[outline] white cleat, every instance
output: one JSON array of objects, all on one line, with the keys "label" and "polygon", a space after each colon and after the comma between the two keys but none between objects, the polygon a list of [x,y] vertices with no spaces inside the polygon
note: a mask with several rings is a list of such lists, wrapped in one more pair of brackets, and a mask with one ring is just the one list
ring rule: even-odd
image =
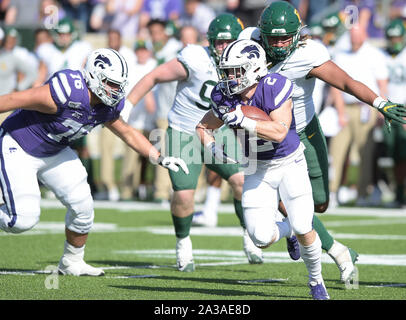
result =
[{"label": "white cleat", "polygon": [[66,257],[62,257],[60,261],[58,266],[58,270],[59,274],[63,275],[84,276],[102,276],[105,274],[103,270],[102,269],[93,267],[89,265],[82,259],[81,259],[77,261],[73,261]]},{"label": "white cleat", "polygon": [[195,269],[193,258],[192,247],[192,243],[189,235],[186,237],[181,239],[177,238],[176,246],[176,250],[177,266],[178,270],[184,272],[193,272]]},{"label": "white cleat", "polygon": [[216,227],[217,225],[217,218],[216,216],[212,217],[205,216],[203,212],[202,211],[198,211],[193,213],[192,226],[211,227]]},{"label": "white cleat", "polygon": [[243,248],[246,255],[250,264],[261,264],[264,262],[263,257],[262,249],[258,248],[253,242],[249,236],[249,235],[246,229],[244,229],[243,240]]},{"label": "white cleat", "polygon": [[[340,272],[340,280],[344,283],[350,283],[351,281],[357,273],[357,270],[354,263],[358,258],[358,254],[353,250],[334,240],[334,244],[333,245],[328,252],[327,252],[334,261],[338,267]],[[353,252],[354,258],[352,258],[351,251]]]}]

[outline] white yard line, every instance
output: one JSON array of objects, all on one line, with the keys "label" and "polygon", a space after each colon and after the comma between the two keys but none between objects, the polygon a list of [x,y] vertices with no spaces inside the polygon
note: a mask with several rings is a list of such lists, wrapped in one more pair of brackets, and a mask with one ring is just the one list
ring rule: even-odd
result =
[{"label": "white yard line", "polygon": [[[389,217],[406,217],[406,209],[369,208],[345,207],[341,207],[337,208],[329,208],[326,213],[319,216],[328,215],[351,216],[366,216]],[[149,210],[157,210],[168,211],[170,208],[169,203],[161,204],[149,202],[131,201],[120,201],[116,202],[108,201],[94,201],[95,209],[112,209],[124,211],[129,211],[138,210],[142,211]],[[41,199],[41,207],[46,208],[65,208],[58,200]],[[219,211],[222,214],[228,213],[234,214],[234,206],[231,204],[220,204]],[[203,204],[196,204],[195,207],[196,211],[203,209]]]}]

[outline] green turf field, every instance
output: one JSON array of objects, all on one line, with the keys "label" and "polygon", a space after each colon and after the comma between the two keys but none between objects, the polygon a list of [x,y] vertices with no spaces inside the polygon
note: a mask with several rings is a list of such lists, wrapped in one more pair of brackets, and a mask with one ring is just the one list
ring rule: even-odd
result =
[{"label": "green turf field", "polygon": [[[249,265],[242,251],[242,230],[237,224],[237,219],[230,211],[219,214],[219,224],[217,228],[192,227],[192,236],[196,271],[192,273],[183,273],[176,270],[175,241],[170,215],[167,209],[159,210],[146,210],[150,205],[142,202],[143,207],[135,209],[128,203],[123,203],[123,209],[105,209],[101,203],[96,209],[94,230],[89,236],[85,256],[86,262],[105,269],[106,275],[100,278],[59,276],[51,272],[56,266],[63,250],[64,234],[64,209],[43,209],[40,223],[32,230],[24,234],[12,235],[0,231],[0,299],[37,300],[103,299],[124,300],[129,299],[142,300],[309,300],[306,268],[301,260],[294,262],[289,259],[283,240],[264,251],[265,263],[261,265]],[[323,252],[323,275],[331,299],[358,300],[406,300],[406,214],[400,210],[390,210],[341,208],[322,215],[321,219],[337,239],[358,251],[360,255],[358,266],[359,280],[350,288],[339,282],[339,271],[331,259]],[[111,202],[112,207],[119,207]]]}]

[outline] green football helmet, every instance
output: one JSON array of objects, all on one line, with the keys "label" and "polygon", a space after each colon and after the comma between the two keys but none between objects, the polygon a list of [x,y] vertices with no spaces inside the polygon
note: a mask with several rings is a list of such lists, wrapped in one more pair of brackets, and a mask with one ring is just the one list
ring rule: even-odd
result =
[{"label": "green football helmet", "polygon": [[323,28],[325,32],[325,36],[324,40],[325,44],[329,45],[331,46],[335,44],[337,40],[345,31],[345,27],[343,23],[343,18],[339,12],[335,12],[328,15],[321,20],[321,25]]},{"label": "green football helmet", "polygon": [[[78,33],[74,25],[74,23],[71,19],[67,18],[62,18],[59,22],[55,30],[54,35],[54,39],[55,43],[60,49],[64,49],[70,46],[74,41],[78,39]],[[61,35],[65,35],[68,34],[71,36],[67,39],[61,40],[60,34]]]},{"label": "green football helmet", "polygon": [[221,53],[216,51],[215,47],[215,40],[236,40],[241,32],[244,28],[243,24],[240,19],[232,14],[228,13],[224,13],[219,15],[214,19],[210,23],[207,34],[207,38],[209,43],[209,47],[210,53],[217,63],[218,63]]},{"label": "green football helmet", "polygon": [[404,24],[402,20],[400,19],[396,19],[391,21],[385,30],[385,34],[388,41],[387,42],[387,48],[386,48],[389,54],[397,55],[405,46],[405,37],[406,29]]},{"label": "green football helmet", "polygon": [[[260,30],[263,46],[265,49],[272,62],[278,62],[284,60],[294,51],[298,44],[300,37],[300,32],[302,28],[302,23],[298,11],[289,3],[285,1],[277,1],[272,3],[267,7],[262,12],[258,26]],[[276,47],[269,44],[269,40],[276,37],[285,37],[288,36],[292,36],[292,41],[287,47]]]}]

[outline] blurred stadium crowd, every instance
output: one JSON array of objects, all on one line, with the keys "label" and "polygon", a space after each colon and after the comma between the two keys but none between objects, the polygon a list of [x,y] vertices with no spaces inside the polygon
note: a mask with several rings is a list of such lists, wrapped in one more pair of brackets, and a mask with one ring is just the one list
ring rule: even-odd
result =
[{"label": "blurred stadium crowd", "polygon": [[[259,0],[28,0],[0,0],[0,94],[41,85],[57,70],[66,68],[79,69],[83,66],[88,53],[95,48],[110,47],[121,52],[129,65],[129,90],[147,73],[156,66],[175,57],[178,51],[190,43],[207,44],[206,35],[208,26],[217,13],[230,12],[241,18],[245,26],[256,26],[262,10],[273,1]],[[390,134],[383,124],[383,120],[370,108],[349,96],[316,81],[315,101],[322,126],[327,138],[330,155],[331,207],[352,202],[359,206],[381,206],[402,207],[404,203],[406,168],[406,130],[400,125],[392,124]],[[303,31],[324,43],[329,49],[333,60],[353,77],[365,83],[382,96],[400,103],[406,103],[406,57],[400,61],[405,43],[406,0],[358,0],[292,0],[306,26]],[[128,149],[109,130],[100,128],[74,146],[89,174],[89,180],[95,199],[122,200],[150,200],[164,203],[170,199],[171,187],[167,170],[153,167],[149,162]],[[158,85],[155,90],[134,108],[127,104],[122,114],[130,124],[148,136],[156,128],[165,129],[167,125],[167,113],[172,105],[176,83]],[[197,201],[204,201],[207,172],[202,172],[196,197]],[[365,28],[366,34],[351,34],[351,26],[356,22]],[[222,201],[228,201],[231,195],[226,183],[222,183]],[[8,115],[1,114],[0,122]],[[44,191],[44,196],[52,197]]]}]

